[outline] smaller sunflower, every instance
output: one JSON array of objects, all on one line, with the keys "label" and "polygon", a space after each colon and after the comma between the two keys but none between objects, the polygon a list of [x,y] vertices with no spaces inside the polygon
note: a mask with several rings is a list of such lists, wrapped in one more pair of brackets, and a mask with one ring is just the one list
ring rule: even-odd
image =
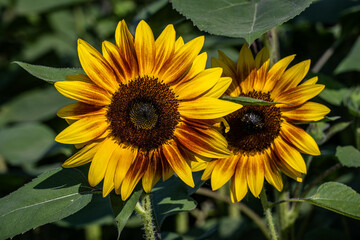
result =
[{"label": "smaller sunflower", "polygon": [[300,84],[308,72],[310,65],[310,60],[301,62],[288,69],[287,68],[296,55],[292,55],[282,59],[276,63],[269,69],[269,54],[266,48],[262,49],[254,59],[252,54],[246,43],[241,49],[237,64],[219,50],[219,59],[212,58],[212,67],[223,67],[223,77],[230,77],[234,80],[224,95],[233,96],[244,96],[272,102],[286,103],[287,104],[264,105],[248,105],[225,117],[225,121],[229,128],[224,134],[229,144],[229,148],[234,155],[230,157],[217,160],[208,163],[202,177],[202,181],[211,178],[211,185],[213,190],[218,189],[231,179],[231,198],[233,202],[242,200],[247,193],[249,188],[254,197],[258,197],[263,187],[264,178],[280,192],[283,187],[281,172],[300,182],[302,181],[302,174],[306,174],[307,169],[301,153],[313,155],[321,155],[315,140],[301,128],[292,124],[304,122],[318,121],[331,111],[325,106],[308,100],[316,96],[324,89],[324,85],[316,84],[317,77],[312,78]]},{"label": "smaller sunflower", "polygon": [[143,21],[139,23],[133,36],[128,29],[124,20],[118,24],[115,34],[116,45],[107,41],[103,42],[102,54],[83,40],[78,39],[78,51],[80,62],[86,74],[67,76],[66,81],[56,82],[55,86],[62,95],[79,101],[58,110],[58,116],[67,120],[70,126],[57,135],[56,141],[66,144],[74,144],[81,149],[64,162],[63,167],[67,168],[79,166],[91,162],[88,179],[91,186],[96,186],[103,180],[103,196],[107,196],[113,189],[125,200],[129,197],[136,185],[141,180],[144,191],[148,193],[161,177],[164,181],[176,173],[188,186],[195,187],[189,161],[199,156],[210,158],[221,158],[231,155],[225,139],[210,123],[214,120],[240,109],[241,105],[218,99],[226,90],[231,83],[231,78],[221,77],[222,68],[205,69],[207,57],[206,53],[200,53],[205,37],[198,37],[185,44],[180,36],[177,40],[174,26],[168,25],[156,40],[148,24]]}]

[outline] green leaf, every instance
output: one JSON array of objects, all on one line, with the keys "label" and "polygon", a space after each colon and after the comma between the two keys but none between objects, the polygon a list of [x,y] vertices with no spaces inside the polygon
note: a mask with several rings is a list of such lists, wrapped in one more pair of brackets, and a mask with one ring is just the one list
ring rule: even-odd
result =
[{"label": "green leaf", "polygon": [[28,123],[17,125],[7,128],[0,130],[0,155],[3,155],[5,157],[6,161],[13,165],[18,165],[26,163],[31,163],[41,159],[54,143],[55,134],[50,128],[45,125],[38,123]]},{"label": "green leaf", "polygon": [[202,172],[197,172],[193,174],[195,186],[194,188],[187,186],[180,178],[175,175],[170,178],[164,182],[159,181],[153,189],[151,193],[153,209],[154,209],[155,217],[159,226],[162,224],[165,218],[176,213],[185,211],[189,211],[195,208],[197,204],[193,199],[189,197],[192,194],[204,183],[201,179]]},{"label": "green leaf", "polygon": [[335,182],[328,182],[321,185],[318,189],[316,193],[312,196],[302,200],[315,205],[338,213],[346,216],[360,220],[360,194],[359,194],[351,188],[343,184]]},{"label": "green leaf", "polygon": [[172,3],[174,8],[187,18],[191,20],[200,30],[208,32],[212,34],[234,37],[240,37],[245,38],[248,43],[252,43],[257,38],[267,31],[293,18],[299,14],[310,5],[313,0],[271,0],[263,1],[257,0],[253,1],[245,0],[199,0],[195,1],[191,0],[173,0]]},{"label": "green leaf", "polygon": [[270,102],[258,99],[248,97],[238,96],[240,97],[222,96],[221,99],[224,100],[234,102],[243,105],[269,105],[280,104],[284,104],[286,103],[274,102]]},{"label": "green leaf", "polygon": [[0,200],[0,230],[1,234],[0,239],[5,239],[27,231],[31,229],[47,223],[57,221],[70,215],[78,211],[87,205],[91,201],[93,188],[88,185],[87,178],[80,170],[75,168],[71,169],[65,169],[60,168],[50,171],[41,175],[28,184]]},{"label": "green leaf", "polygon": [[336,75],[337,74],[350,71],[360,71],[360,65],[358,64],[360,61],[360,37],[358,37],[357,40],[354,45],[350,52],[342,61],[335,70]]},{"label": "green leaf", "polygon": [[56,68],[44,66],[28,64],[23,62],[15,61],[14,63],[18,64],[19,65],[25,70],[34,76],[52,84],[58,81],[64,81],[67,75],[84,74],[84,70],[77,68]]},{"label": "green leaf", "polygon": [[118,231],[118,240],[120,237],[120,235],[127,222],[127,221],[133,212],[136,205],[142,193],[142,188],[138,185],[133,192],[130,197],[126,201],[122,201],[120,196],[116,195],[113,193],[110,195],[111,203],[116,222],[117,227]]},{"label": "green leaf", "polygon": [[317,141],[319,145],[321,145],[328,141],[330,139],[336,134],[342,131],[348,127],[351,123],[352,122],[341,122],[332,126],[326,131],[321,139],[322,140]]},{"label": "green leaf", "polygon": [[17,13],[26,15],[27,14],[34,14],[48,11],[51,9],[58,7],[62,7],[80,3],[90,1],[88,0],[59,0],[55,1],[41,0],[34,0],[30,1],[26,0],[17,0],[16,3],[15,8],[17,12]]},{"label": "green leaf", "polygon": [[342,165],[346,166],[347,167],[360,167],[360,151],[355,148],[352,146],[347,146],[343,147],[339,146],[336,149],[336,156]]},{"label": "green leaf", "polygon": [[0,116],[0,126],[10,122],[38,121],[48,120],[56,116],[56,112],[62,107],[69,104],[74,102],[74,100],[67,98],[62,95],[53,87],[50,87],[45,89],[37,89],[26,92],[18,96],[9,102],[5,104],[1,107]]},{"label": "green leaf", "polygon": [[336,89],[331,89],[325,88],[319,95],[319,97],[331,104],[335,105],[336,106],[340,106],[344,99],[348,96],[350,91],[346,88]]}]

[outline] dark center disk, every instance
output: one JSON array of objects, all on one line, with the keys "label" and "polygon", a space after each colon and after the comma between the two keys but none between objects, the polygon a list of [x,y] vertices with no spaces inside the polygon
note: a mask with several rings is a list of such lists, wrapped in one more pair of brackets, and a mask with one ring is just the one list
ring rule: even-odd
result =
[{"label": "dark center disk", "polygon": [[155,127],[158,120],[158,113],[157,115],[156,110],[154,107],[151,103],[142,102],[138,102],[133,104],[131,109],[130,110],[130,119],[136,128],[147,130],[153,129]]},{"label": "dark center disk", "polygon": [[157,148],[173,138],[175,129],[180,120],[180,115],[178,111],[178,101],[174,93],[167,84],[161,82],[156,78],[145,76],[130,81],[126,84],[120,84],[118,90],[112,97],[112,101],[108,109],[107,117],[110,123],[111,135],[120,142],[126,143],[147,151]]},{"label": "dark center disk", "polygon": [[[230,131],[224,134],[229,143],[230,148],[236,153],[240,152],[244,154],[253,155],[262,152],[270,147],[276,137],[280,134],[281,120],[281,113],[279,108],[272,105],[247,105],[239,110],[225,117],[225,119],[228,123],[230,127]],[[251,97],[267,101],[272,101],[269,93],[264,93],[256,91],[253,91],[241,96]]]}]

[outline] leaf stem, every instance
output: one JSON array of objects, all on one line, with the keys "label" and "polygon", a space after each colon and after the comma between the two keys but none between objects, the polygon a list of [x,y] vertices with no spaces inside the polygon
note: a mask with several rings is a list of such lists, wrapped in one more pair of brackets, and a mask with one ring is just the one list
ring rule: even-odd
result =
[{"label": "leaf stem", "polygon": [[152,217],[152,212],[151,203],[150,194],[144,194],[143,199],[142,197],[142,202],[141,206],[139,202],[138,202],[135,207],[135,211],[140,215],[143,221],[146,239],[149,240],[155,240],[155,235],[153,222]]},{"label": "leaf stem", "polygon": [[278,236],[276,232],[272,214],[271,211],[271,203],[268,202],[267,197],[265,191],[265,189],[264,186],[260,194],[260,198],[264,211],[265,215],[268,225],[270,232],[270,234],[271,240],[278,240]]}]

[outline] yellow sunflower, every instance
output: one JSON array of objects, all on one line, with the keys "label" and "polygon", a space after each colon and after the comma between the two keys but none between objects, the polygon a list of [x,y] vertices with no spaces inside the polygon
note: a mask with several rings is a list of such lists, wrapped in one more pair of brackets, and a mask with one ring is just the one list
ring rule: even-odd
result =
[{"label": "yellow sunflower", "polygon": [[55,86],[59,92],[65,96],[79,101],[58,110],[58,116],[67,120],[70,125],[56,137],[56,141],[66,144],[75,144],[80,150],[64,162],[63,167],[67,168],[79,166],[91,162],[88,179],[91,186],[96,186],[103,180],[103,196],[107,195],[114,189],[124,200],[128,198],[141,178],[144,191],[149,193],[155,184],[162,176],[164,181],[175,173],[189,186],[194,186],[189,160],[194,159],[194,155],[209,158],[224,158],[230,155],[225,138],[212,127],[212,119],[216,119],[240,109],[241,105],[217,99],[226,91],[232,80],[227,77],[222,77],[222,68],[205,69],[206,53],[199,54],[205,38],[199,37],[185,44],[181,36],[176,40],[176,35],[173,25],[168,25],[156,40],[148,24],[142,20],[138,25],[134,36],[129,32],[125,21],[120,21],[115,32],[116,45],[106,41],[102,45],[102,55],[95,49],[83,40],[78,39],[78,51],[80,62],[86,75],[68,75],[65,81],[57,82]]},{"label": "yellow sunflower", "polygon": [[211,185],[213,190],[218,189],[231,179],[231,198],[233,202],[242,200],[247,193],[249,188],[254,197],[258,197],[263,187],[264,178],[279,191],[283,189],[283,184],[280,172],[298,181],[302,182],[302,174],[306,173],[307,169],[301,153],[313,155],[320,155],[319,149],[314,139],[301,128],[292,124],[297,123],[320,120],[330,111],[326,106],[313,102],[307,101],[319,94],[323,89],[324,85],[316,84],[317,77],[312,78],[300,84],[308,72],[310,64],[309,60],[301,62],[288,69],[287,68],[296,55],[289,56],[280,60],[269,69],[269,54],[266,48],[262,49],[254,59],[252,54],[246,43],[241,49],[237,65],[219,50],[219,59],[212,58],[212,67],[223,67],[223,76],[230,77],[234,80],[224,95],[233,96],[244,96],[272,102],[288,103],[287,104],[265,105],[247,105],[224,118],[230,130],[224,133],[229,144],[229,148],[232,152],[233,156],[209,162],[202,176],[203,180],[211,178]]}]

